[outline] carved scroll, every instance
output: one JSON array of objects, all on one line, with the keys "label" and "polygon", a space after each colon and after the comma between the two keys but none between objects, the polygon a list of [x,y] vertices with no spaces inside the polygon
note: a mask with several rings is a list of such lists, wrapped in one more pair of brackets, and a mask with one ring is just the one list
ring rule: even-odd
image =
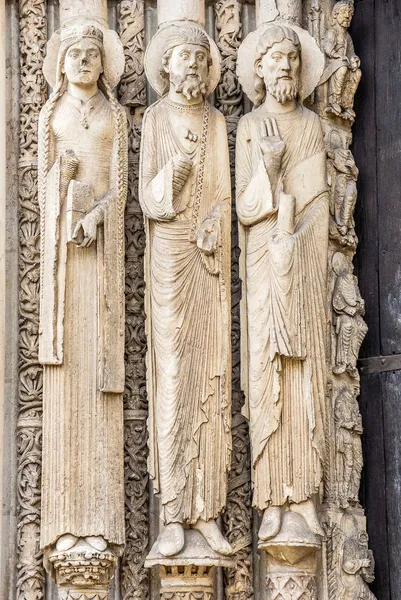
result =
[{"label": "carved scroll", "polygon": [[42,69],[47,37],[46,4],[45,0],[19,0],[20,20],[20,107],[19,222],[20,291],[19,306],[19,411],[17,441],[18,463],[18,554],[16,597],[21,600],[32,598],[40,600],[44,597],[44,574],[39,546],[40,524],[41,444],[42,388],[42,368],[38,362],[39,288],[40,238],[39,212],[37,192],[37,136],[39,112],[46,99],[47,85],[42,74]]},{"label": "carved scroll", "polygon": [[123,0],[119,6],[119,32],[123,43],[126,60],[124,72],[119,89],[120,101],[126,108],[128,131],[129,184],[125,223],[126,255],[125,259],[126,271],[126,344],[125,351],[126,375],[124,401],[125,453],[125,509],[126,543],[121,563],[121,586],[124,599],[140,598],[145,599],[149,597],[149,571],[143,567],[149,541],[148,522],[148,507],[149,503],[147,461],[147,430],[146,426],[147,410],[145,361],[146,348],[144,302],[144,273],[143,258],[145,243],[142,213],[138,199],[139,155],[143,106],[147,104],[143,61],[145,48],[144,33],[144,0]]}]

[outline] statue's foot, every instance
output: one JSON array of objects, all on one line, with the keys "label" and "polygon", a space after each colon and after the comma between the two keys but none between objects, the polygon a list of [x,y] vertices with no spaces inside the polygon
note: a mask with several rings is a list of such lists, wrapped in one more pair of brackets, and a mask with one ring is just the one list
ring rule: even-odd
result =
[{"label": "statue's foot", "polygon": [[321,527],[313,500],[311,499],[298,503],[294,503],[290,504],[290,510],[293,512],[298,514],[304,518],[309,528],[313,534],[321,538],[325,535],[323,528]]},{"label": "statue's foot", "polygon": [[211,519],[208,521],[204,521],[203,519],[199,519],[192,527],[200,532],[209,544],[212,549],[216,552],[225,555],[233,555],[233,550],[231,546],[228,542],[223,536],[219,529],[215,520]]},{"label": "statue's foot", "polygon": [[326,109],[325,112],[334,114],[338,116],[339,116],[342,114],[342,110],[341,106],[337,103],[336,102],[332,102]]},{"label": "statue's foot", "polygon": [[69,550],[77,543],[78,539],[79,538],[69,533],[63,535],[59,537],[56,543],[56,550],[61,552]]},{"label": "statue's foot", "polygon": [[84,538],[86,542],[95,549],[101,552],[105,551],[108,545],[107,541],[101,536],[88,536]]},{"label": "statue's foot", "polygon": [[161,536],[159,543],[159,552],[163,555],[167,557],[176,555],[183,549],[184,545],[184,526],[180,523],[171,523],[167,524]]},{"label": "statue's foot", "polygon": [[282,508],[277,506],[271,506],[265,510],[263,516],[262,523],[259,530],[258,536],[260,541],[266,541],[272,538],[279,533],[281,527],[282,517]]}]

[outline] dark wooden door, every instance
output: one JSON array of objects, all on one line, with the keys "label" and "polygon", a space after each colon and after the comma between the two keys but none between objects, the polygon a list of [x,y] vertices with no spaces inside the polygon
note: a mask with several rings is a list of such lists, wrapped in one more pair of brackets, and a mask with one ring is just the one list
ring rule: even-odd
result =
[{"label": "dark wooden door", "polygon": [[360,365],[362,370],[360,403],[364,426],[364,472],[362,490],[362,501],[366,508],[370,544],[376,558],[376,580],[372,587],[378,600],[401,600],[401,594],[401,0],[356,0],[356,10],[351,32],[357,53],[362,61],[363,75],[356,103],[357,119],[354,131],[354,155],[360,171],[358,204],[356,212],[356,221],[359,244],[355,262],[361,291],[366,303],[366,320],[370,329],[362,349]]}]

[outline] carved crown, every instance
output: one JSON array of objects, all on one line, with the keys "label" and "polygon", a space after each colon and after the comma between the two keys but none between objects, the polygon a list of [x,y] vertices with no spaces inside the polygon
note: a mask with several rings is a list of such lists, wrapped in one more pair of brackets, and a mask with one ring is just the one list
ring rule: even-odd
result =
[{"label": "carved crown", "polygon": [[103,35],[102,31],[95,26],[86,24],[87,25],[77,25],[66,28],[61,31],[61,42],[64,42],[70,39],[83,38],[93,38],[99,42],[103,43]]}]

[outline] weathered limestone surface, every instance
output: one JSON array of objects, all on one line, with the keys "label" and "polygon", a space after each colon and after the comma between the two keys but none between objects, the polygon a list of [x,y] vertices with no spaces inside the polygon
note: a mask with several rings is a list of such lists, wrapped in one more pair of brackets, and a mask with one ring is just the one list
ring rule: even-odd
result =
[{"label": "weathered limestone surface", "polygon": [[[230,256],[231,192],[228,147],[224,117],[204,99],[217,87],[220,74],[219,50],[200,25],[176,20],[159,29],[148,47],[145,62],[146,74],[152,86],[163,98],[145,112],[142,136],[139,198],[145,217],[147,236],[147,255],[146,259],[148,360],[147,383],[149,402],[149,469],[156,493],[160,495],[161,517],[166,526],[158,542],[158,552],[167,557],[177,555],[184,546],[184,523],[200,531],[214,550],[225,555],[233,551],[220,532],[216,521],[226,502],[228,473],[231,455]],[[195,20],[198,16],[190,10],[192,5],[177,4],[173,17]],[[158,2],[159,15],[164,15],[168,3]]]}]

